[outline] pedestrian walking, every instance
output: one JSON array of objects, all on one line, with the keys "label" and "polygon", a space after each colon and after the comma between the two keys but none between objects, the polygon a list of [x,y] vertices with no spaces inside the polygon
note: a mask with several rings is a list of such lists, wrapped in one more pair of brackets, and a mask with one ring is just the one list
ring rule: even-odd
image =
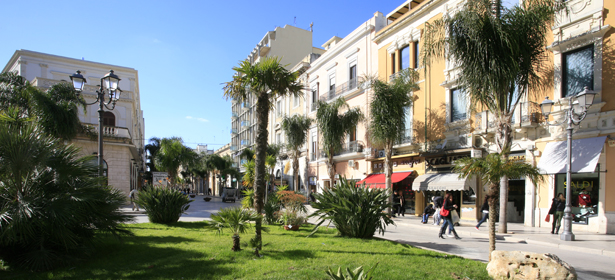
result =
[{"label": "pedestrian walking", "polygon": [[441,215],[440,214],[443,203],[443,197],[441,196],[437,196],[432,199],[434,203],[434,206],[436,210],[434,214],[434,225],[440,225],[441,217]]},{"label": "pedestrian walking", "polygon": [[483,223],[488,219],[489,213],[489,206],[488,201],[490,197],[489,195],[486,195],[484,201],[484,202],[481,208],[481,211],[483,215],[482,218],[475,227],[477,231],[478,230],[482,223]]},{"label": "pedestrian walking", "polygon": [[558,234],[560,228],[564,210],[565,208],[565,198],[563,194],[559,193],[556,198],[553,198],[551,207],[548,213],[550,215],[554,215],[553,218],[551,234]]},{"label": "pedestrian walking", "polygon": [[401,215],[405,217],[405,210],[406,206],[405,197],[404,199],[403,191],[399,191],[399,200],[400,202],[399,211],[401,214]]},{"label": "pedestrian walking", "polygon": [[138,210],[139,212],[139,206],[135,201],[138,195],[138,191],[135,187],[129,194],[130,201],[132,205],[132,211],[135,211],[135,207],[137,212]]},{"label": "pedestrian walking", "polygon": [[392,212],[393,210],[392,216],[394,217],[398,216],[401,211],[400,210],[400,198],[397,191],[394,191],[393,200],[393,207]]},{"label": "pedestrian walking", "polygon": [[444,239],[443,235],[448,225],[449,231],[453,233],[456,239],[461,239],[455,231],[453,222],[451,218],[452,214],[450,213],[457,210],[457,205],[453,203],[451,194],[447,193],[445,196],[443,205],[440,214],[444,221],[440,230],[438,237]]},{"label": "pedestrian walking", "polygon": [[434,207],[433,209],[433,204],[428,204],[428,205],[424,210],[422,218],[422,223],[425,224],[428,222],[429,218],[429,216],[436,212],[435,211]]}]

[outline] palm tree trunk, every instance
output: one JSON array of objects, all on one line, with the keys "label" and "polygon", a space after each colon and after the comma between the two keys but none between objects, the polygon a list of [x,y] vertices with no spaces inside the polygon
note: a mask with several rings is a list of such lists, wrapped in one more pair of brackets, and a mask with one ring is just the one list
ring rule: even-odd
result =
[{"label": "palm tree trunk", "polygon": [[[496,248],[496,236],[495,232],[496,216],[496,209],[498,194],[498,188],[497,184],[490,184],[489,189],[489,197],[488,201],[489,207],[489,218],[488,216],[489,222],[489,260],[491,260],[491,254]],[[501,227],[501,222],[500,225]]]},{"label": "palm tree trunk", "polygon": [[[508,115],[497,119],[498,127],[496,134],[496,146],[503,159],[503,163],[508,161],[508,156],[510,153],[510,148],[512,143],[512,139],[511,116]],[[500,179],[500,205],[499,220],[500,226],[498,229],[499,233],[507,233],[507,213],[508,191],[508,177],[505,176]]]},{"label": "palm tree trunk", "polygon": [[[265,186],[265,175],[266,173],[265,162],[267,154],[267,124],[269,109],[269,99],[266,92],[262,92],[258,95],[256,107],[257,123],[255,157],[255,180],[254,187],[255,191],[254,200],[254,205],[256,212],[260,215],[263,209],[263,202]],[[262,219],[257,219],[255,225],[255,245],[256,249],[255,252],[258,257],[259,251],[261,248],[262,240],[261,236],[262,224]]]},{"label": "palm tree trunk", "polygon": [[241,250],[240,245],[240,236],[238,235],[232,235],[233,243],[232,251],[239,251]]},{"label": "palm tree trunk", "polygon": [[392,208],[393,202],[394,204],[393,197],[393,188],[391,179],[392,173],[392,166],[391,162],[392,154],[392,144],[390,140],[385,146],[385,163],[384,161],[385,169],[385,188],[390,191],[389,198],[389,204],[392,205],[388,209],[388,214],[392,216]]},{"label": "palm tree trunk", "polygon": [[299,165],[299,160],[298,158],[300,153],[298,150],[293,152],[293,165],[292,163],[293,171],[293,183],[296,191],[299,191],[298,173]]},{"label": "palm tree trunk", "polygon": [[328,171],[330,180],[330,184],[329,186],[330,188],[334,186],[335,182],[336,166],[333,159],[334,155],[334,153],[333,149],[329,149],[329,153],[327,163]]}]

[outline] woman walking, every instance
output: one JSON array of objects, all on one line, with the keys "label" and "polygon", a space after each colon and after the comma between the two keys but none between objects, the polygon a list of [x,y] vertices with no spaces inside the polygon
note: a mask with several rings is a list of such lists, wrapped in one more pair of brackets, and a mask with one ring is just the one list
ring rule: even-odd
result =
[{"label": "woman walking", "polygon": [[444,200],[444,203],[440,212],[441,217],[444,221],[440,230],[439,235],[438,237],[444,239],[443,235],[446,229],[446,228],[448,224],[449,231],[453,233],[455,238],[457,239],[461,239],[456,232],[451,218],[451,213],[452,211],[456,211],[457,205],[453,203],[452,199],[452,195],[450,193],[446,193]]},{"label": "woman walking", "polygon": [[559,193],[556,198],[553,198],[553,201],[550,209],[548,213],[554,215],[552,225],[552,229],[551,234],[558,234],[560,228],[564,210],[565,208],[565,198],[563,194]]},{"label": "woman walking", "polygon": [[488,218],[489,214],[489,206],[488,201],[490,197],[488,196],[490,195],[486,195],[484,201],[484,202],[481,208],[481,212],[483,213],[483,217],[482,218],[475,227],[477,231],[483,222],[484,223]]}]

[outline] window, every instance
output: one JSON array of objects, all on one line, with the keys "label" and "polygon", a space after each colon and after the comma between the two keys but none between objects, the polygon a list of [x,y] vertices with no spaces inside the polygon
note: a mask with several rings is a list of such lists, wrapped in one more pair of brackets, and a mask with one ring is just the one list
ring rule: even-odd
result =
[{"label": "window", "polygon": [[348,84],[349,89],[353,89],[356,88],[357,82],[356,76],[357,78],[356,71],[356,64],[351,66],[350,65],[349,72],[349,86]]},{"label": "window", "polygon": [[451,99],[450,97],[451,104],[450,109],[451,107],[451,122],[453,122],[466,119],[467,105],[465,95],[461,89],[453,89],[449,92],[451,92]]},{"label": "window", "polygon": [[330,93],[332,90],[334,93],[335,89],[335,85],[336,81],[335,80],[335,76],[330,76],[329,81],[329,89]]},{"label": "window", "polygon": [[299,95],[297,95],[293,97],[293,106],[295,107],[299,106],[299,97],[300,99]]},{"label": "window", "polygon": [[391,62],[392,68],[392,72],[391,72],[392,74],[396,73],[396,69],[395,64],[396,58],[395,54],[391,54],[392,64]]},{"label": "window", "polygon": [[281,144],[281,135],[282,134],[278,133],[276,135],[276,144]]},{"label": "window", "polygon": [[[598,203],[600,199],[600,191],[599,172],[593,173],[573,173],[571,178],[572,182],[571,197],[572,223],[588,224],[589,218],[598,216]],[[561,192],[565,197],[567,184],[566,181],[566,174],[556,174],[556,184],[554,196],[555,198]],[[598,164],[596,170],[600,170],[600,165]]]},{"label": "window", "polygon": [[105,111],[103,114],[103,126],[115,126],[115,115],[111,112]]},{"label": "window", "polygon": [[417,41],[415,42],[414,43],[414,68],[417,69],[419,68],[420,57],[419,42]]},{"label": "window", "polygon": [[349,141],[352,142],[357,140],[356,137],[356,127],[355,127],[350,131],[349,136]]},{"label": "window", "polygon": [[562,97],[566,97],[575,95],[584,90],[584,87],[587,87],[593,91],[594,75],[594,46],[591,45],[584,48],[563,54],[562,62],[563,70]]},{"label": "window", "polygon": [[282,100],[278,100],[277,103],[277,104],[276,108],[278,113],[277,116],[280,117],[282,116],[282,110],[283,112],[282,104]]},{"label": "window", "polygon": [[410,51],[409,46],[404,46],[400,51],[400,62],[399,60],[400,70],[402,70],[408,68],[410,65]]},{"label": "window", "polygon": [[317,153],[317,141],[316,134],[312,134],[311,147],[312,145],[312,155],[311,160],[314,161],[318,158],[316,157]]}]

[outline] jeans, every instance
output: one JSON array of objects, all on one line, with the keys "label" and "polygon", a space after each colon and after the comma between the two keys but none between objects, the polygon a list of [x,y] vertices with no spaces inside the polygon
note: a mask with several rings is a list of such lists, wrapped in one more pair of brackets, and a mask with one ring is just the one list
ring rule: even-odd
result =
[{"label": "jeans", "polygon": [[440,233],[441,231],[442,235],[445,231],[448,224],[448,234],[450,235],[451,233],[454,229],[454,225],[450,216],[451,215],[445,217],[441,217],[444,221],[441,227]]},{"label": "jeans", "polygon": [[429,218],[429,214],[428,213],[424,213],[426,214],[423,214],[422,221],[422,223],[427,223]]},{"label": "jeans", "polygon": [[437,208],[435,213],[434,216],[434,224],[439,225],[440,225],[440,224],[442,217],[440,216],[440,212],[441,208]]},{"label": "jeans", "polygon": [[477,228],[481,226],[481,224],[485,222],[488,218],[489,214],[487,213],[483,213],[483,217],[482,218],[478,223],[476,226]]}]

